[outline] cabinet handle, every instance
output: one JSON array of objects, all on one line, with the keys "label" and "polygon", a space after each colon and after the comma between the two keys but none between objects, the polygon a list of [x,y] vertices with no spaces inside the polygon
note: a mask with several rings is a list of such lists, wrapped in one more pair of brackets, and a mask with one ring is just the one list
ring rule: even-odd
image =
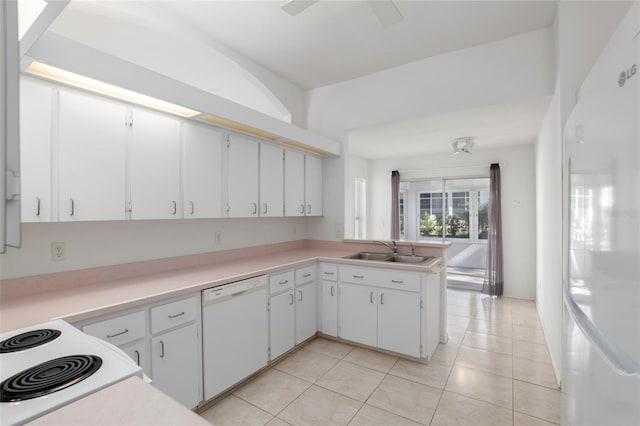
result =
[{"label": "cabinet handle", "polygon": [[330,288],[330,296],[332,296],[333,298],[334,294],[334,287],[333,284]]},{"label": "cabinet handle", "polygon": [[108,338],[112,338],[128,333],[129,331],[130,330],[126,329],[124,331],[114,334],[105,336]]},{"label": "cabinet handle", "polygon": [[394,279],[390,280],[393,282],[391,283],[401,284],[405,282],[402,280],[393,280]]},{"label": "cabinet handle", "polygon": [[311,204],[307,204],[307,214],[311,214]]},{"label": "cabinet handle", "polygon": [[354,273],[353,278],[362,279],[365,277],[361,275],[355,275]]},{"label": "cabinet handle", "polygon": [[255,215],[257,214],[257,208],[258,210],[257,203],[252,203],[253,209],[253,210],[252,214]]},{"label": "cabinet handle", "polygon": [[327,271],[323,272],[325,275],[334,275],[334,272],[325,272]]},{"label": "cabinet handle", "polygon": [[136,356],[137,360],[136,361],[137,365],[140,366],[140,354],[138,350],[134,350],[134,352]]},{"label": "cabinet handle", "polygon": [[75,206],[74,199],[72,198],[70,198],[70,216],[74,216],[75,212]]},{"label": "cabinet handle", "polygon": [[40,216],[41,212],[41,201],[39,197],[36,197],[37,202],[36,205],[36,216]]},{"label": "cabinet handle", "polygon": [[303,278],[306,278],[311,276],[311,273],[307,273],[309,274],[303,274]]},{"label": "cabinet handle", "polygon": [[374,303],[373,298],[373,291],[371,291],[370,294],[370,303],[372,304]]},{"label": "cabinet handle", "polygon": [[177,203],[176,201],[172,201],[173,209],[172,215],[176,215],[177,213]]},{"label": "cabinet handle", "polygon": [[268,212],[268,207],[267,203],[263,203],[264,207],[264,209],[263,214],[267,214]]},{"label": "cabinet handle", "polygon": [[175,318],[185,315],[185,312],[183,311],[177,314],[172,315],[168,315],[168,318],[172,319]]},{"label": "cabinet handle", "polygon": [[383,305],[384,303],[383,299],[384,293],[381,293],[380,296],[380,304]]},{"label": "cabinet handle", "polygon": [[300,204],[300,208],[299,212],[300,214],[304,214],[304,204]]},{"label": "cabinet handle", "polygon": [[294,303],[294,296],[291,292],[289,295],[290,295],[291,299],[290,305],[293,305]]},{"label": "cabinet handle", "polygon": [[163,341],[161,339],[160,343],[161,347],[161,351],[160,358],[164,358],[165,354],[165,346]]},{"label": "cabinet handle", "polygon": [[301,290],[299,290],[299,299],[297,300],[302,301],[303,299],[303,291]]},{"label": "cabinet handle", "polygon": [[192,201],[190,201],[190,214],[193,215],[194,213],[194,202]]},{"label": "cabinet handle", "polygon": [[283,280],[285,281],[279,281],[278,283],[279,285],[283,285],[288,283],[288,280]]}]

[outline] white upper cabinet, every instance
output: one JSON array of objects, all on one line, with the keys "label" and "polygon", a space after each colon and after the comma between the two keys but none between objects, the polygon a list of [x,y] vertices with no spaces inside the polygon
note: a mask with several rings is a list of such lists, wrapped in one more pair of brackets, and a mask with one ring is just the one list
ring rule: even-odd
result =
[{"label": "white upper cabinet", "polygon": [[184,126],[183,153],[183,204],[184,218],[218,218],[222,216],[222,136],[222,132],[210,127],[186,122]]},{"label": "white upper cabinet", "polygon": [[260,146],[260,216],[265,217],[283,217],[284,175],[283,149],[269,144],[261,143]]},{"label": "white upper cabinet", "polygon": [[180,166],[181,122],[177,119],[163,114],[141,109],[134,109],[132,115],[132,123],[131,142],[129,150],[129,168],[131,199],[131,219],[168,219],[181,217],[180,188]]},{"label": "white upper cabinet", "polygon": [[52,149],[51,145],[52,123],[52,101],[53,91],[50,87],[36,81],[22,78],[20,82],[20,138],[21,160],[21,222],[44,222],[52,220],[51,179]]},{"label": "white upper cabinet", "polygon": [[304,196],[305,184],[304,161],[304,155],[296,151],[285,150],[285,216],[305,216],[305,205]]},{"label": "white upper cabinet", "polygon": [[227,146],[227,201],[228,217],[259,217],[259,196],[258,192],[259,184],[259,143],[248,138],[237,135],[229,135]]},{"label": "white upper cabinet", "polygon": [[126,184],[125,180],[126,148],[126,109],[123,104],[94,96],[61,90],[59,102],[59,168],[58,179],[59,221],[117,220],[125,219]]},{"label": "white upper cabinet", "polygon": [[322,204],[323,200],[322,189],[323,188],[322,181],[322,161],[320,158],[306,155],[305,158],[305,172],[304,177],[305,187],[304,191],[305,195],[305,214],[308,216],[322,216]]}]

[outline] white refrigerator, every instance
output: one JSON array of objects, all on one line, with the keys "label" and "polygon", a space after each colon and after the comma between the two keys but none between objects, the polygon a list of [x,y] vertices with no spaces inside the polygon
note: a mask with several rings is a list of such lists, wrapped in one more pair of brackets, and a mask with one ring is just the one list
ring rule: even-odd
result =
[{"label": "white refrigerator", "polygon": [[568,276],[564,288],[562,383],[562,425],[640,425],[640,68],[640,2],[635,1],[591,70],[579,92],[578,101],[567,122],[564,133],[566,168],[567,236]]}]

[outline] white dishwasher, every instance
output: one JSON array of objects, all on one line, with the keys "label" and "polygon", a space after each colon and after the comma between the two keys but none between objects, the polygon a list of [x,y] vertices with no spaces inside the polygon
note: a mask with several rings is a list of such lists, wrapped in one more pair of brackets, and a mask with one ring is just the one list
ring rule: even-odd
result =
[{"label": "white dishwasher", "polygon": [[202,312],[204,388],[205,400],[209,400],[268,364],[268,321],[266,280],[264,276],[258,277],[202,291]]}]

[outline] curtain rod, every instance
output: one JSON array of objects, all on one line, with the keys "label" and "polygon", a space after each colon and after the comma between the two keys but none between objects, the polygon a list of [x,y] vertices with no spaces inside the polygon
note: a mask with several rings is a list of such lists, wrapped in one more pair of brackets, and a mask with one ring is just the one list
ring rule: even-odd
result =
[{"label": "curtain rod", "polygon": [[488,172],[491,164],[497,164],[501,165],[501,163],[497,163],[493,162],[494,163],[486,163],[474,165],[464,166],[443,167],[439,168],[419,169],[412,170],[394,169],[399,171],[400,174],[405,173],[431,172],[445,170],[453,170],[470,169],[482,167],[486,167]]}]

